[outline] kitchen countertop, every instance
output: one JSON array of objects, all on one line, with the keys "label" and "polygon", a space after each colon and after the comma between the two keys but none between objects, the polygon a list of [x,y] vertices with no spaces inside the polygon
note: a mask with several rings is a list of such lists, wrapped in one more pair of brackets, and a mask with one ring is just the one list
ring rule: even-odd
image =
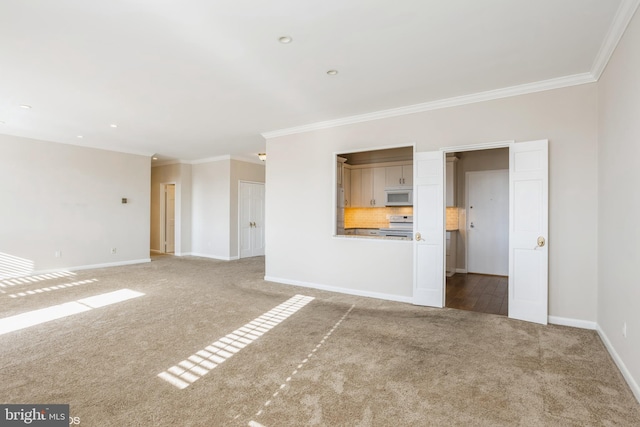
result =
[{"label": "kitchen countertop", "polygon": [[394,236],[378,236],[356,235],[335,235],[334,237],[340,238],[344,238],[353,239],[353,238],[360,239],[367,239],[388,240],[398,240],[411,241],[414,239],[410,238]]}]

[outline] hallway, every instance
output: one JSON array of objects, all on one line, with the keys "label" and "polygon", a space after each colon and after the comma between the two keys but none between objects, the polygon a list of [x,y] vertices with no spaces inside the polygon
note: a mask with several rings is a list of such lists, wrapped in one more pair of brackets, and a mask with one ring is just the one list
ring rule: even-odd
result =
[{"label": "hallway", "polygon": [[496,276],[476,274],[456,274],[446,279],[446,307],[470,311],[508,316],[508,276]]}]

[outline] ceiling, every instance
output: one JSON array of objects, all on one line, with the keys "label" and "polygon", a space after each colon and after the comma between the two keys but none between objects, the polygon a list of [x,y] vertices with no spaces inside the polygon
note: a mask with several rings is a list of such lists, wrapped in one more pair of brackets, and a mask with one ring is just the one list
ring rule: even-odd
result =
[{"label": "ceiling", "polygon": [[[461,99],[473,94],[500,93],[504,88],[545,89],[536,82],[551,82],[550,87],[582,83],[596,80],[638,4],[638,0],[310,0],[117,0],[100,2],[81,0],[25,0],[0,2],[0,133],[44,140],[189,161],[225,155],[253,158],[265,148],[265,136],[276,135],[303,129],[356,121],[405,107],[430,108],[442,100]],[[294,39],[285,45],[277,39],[285,35]],[[331,69],[339,70],[337,75],[326,74]]]}]

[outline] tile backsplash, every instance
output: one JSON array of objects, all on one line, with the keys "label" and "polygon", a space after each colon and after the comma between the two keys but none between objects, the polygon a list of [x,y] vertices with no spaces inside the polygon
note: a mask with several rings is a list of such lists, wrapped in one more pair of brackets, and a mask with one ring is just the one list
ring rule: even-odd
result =
[{"label": "tile backsplash", "polygon": [[389,224],[388,217],[390,215],[413,215],[413,207],[385,207],[383,208],[345,208],[344,213],[344,224],[345,228],[387,228]]}]

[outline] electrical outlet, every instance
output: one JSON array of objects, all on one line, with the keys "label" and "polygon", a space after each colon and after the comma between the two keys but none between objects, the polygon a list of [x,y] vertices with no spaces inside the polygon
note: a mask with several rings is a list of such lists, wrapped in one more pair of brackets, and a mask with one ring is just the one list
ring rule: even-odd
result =
[{"label": "electrical outlet", "polygon": [[622,330],[622,334],[625,339],[627,336],[627,325],[625,321],[623,324]]},{"label": "electrical outlet", "polygon": [[57,258],[60,258],[61,256],[61,252],[62,251],[58,250],[54,252],[54,256]]},{"label": "electrical outlet", "polygon": [[111,254],[116,254],[117,252],[117,248],[111,248]]}]

